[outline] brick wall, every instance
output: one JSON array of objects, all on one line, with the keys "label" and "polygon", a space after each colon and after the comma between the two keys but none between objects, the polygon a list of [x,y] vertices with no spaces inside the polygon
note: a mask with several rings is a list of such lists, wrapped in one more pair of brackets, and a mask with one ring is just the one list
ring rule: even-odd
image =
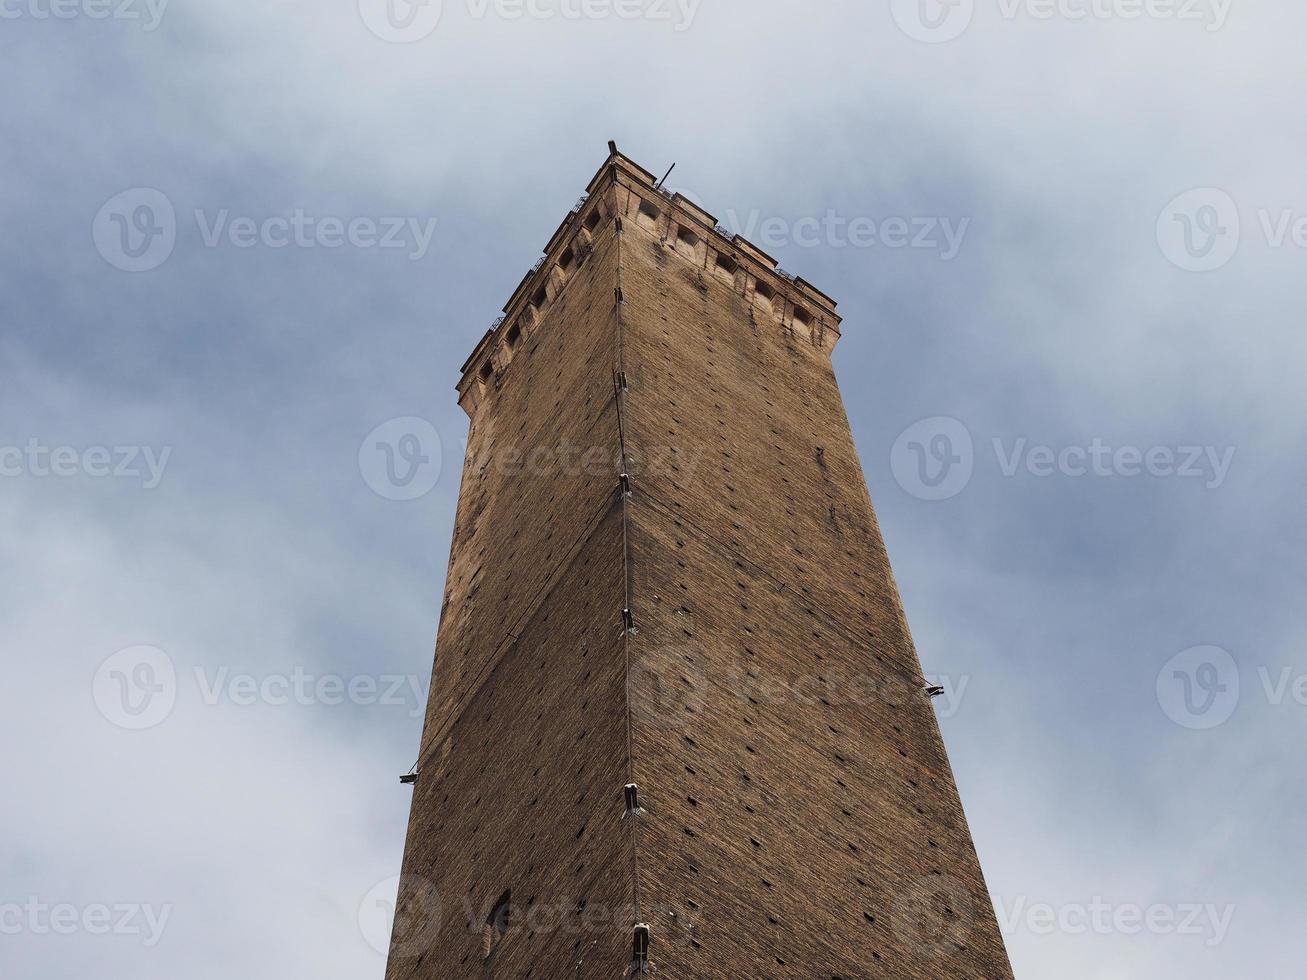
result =
[{"label": "brick wall", "polygon": [[[460,392],[471,426],[388,978],[611,978],[631,974],[635,924],[651,927],[650,965],[661,978],[1011,978],[1010,972],[862,474],[829,359],[840,332],[833,302],[746,243],[721,237],[710,214],[656,189],[648,172],[614,155],[591,183],[589,199],[567,219],[466,366]],[[622,788],[638,784],[640,811],[627,814]]]}]

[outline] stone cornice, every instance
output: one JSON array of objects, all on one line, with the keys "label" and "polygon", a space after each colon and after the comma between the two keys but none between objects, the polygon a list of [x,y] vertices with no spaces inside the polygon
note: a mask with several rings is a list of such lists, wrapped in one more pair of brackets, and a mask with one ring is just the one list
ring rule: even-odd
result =
[{"label": "stone cornice", "polygon": [[833,299],[801,278],[791,277],[766,253],[742,237],[725,232],[712,214],[680,194],[670,194],[657,186],[654,175],[614,149],[587,186],[587,192],[552,235],[539,262],[523,277],[490,330],[485,334],[462,367],[458,387],[460,403],[472,417],[487,390],[510,363],[517,346],[540,324],[550,305],[591,251],[593,236],[605,222],[622,221],[624,229],[641,228],[658,236],[664,245],[726,282],[774,323],[830,353],[840,337],[840,317]]}]

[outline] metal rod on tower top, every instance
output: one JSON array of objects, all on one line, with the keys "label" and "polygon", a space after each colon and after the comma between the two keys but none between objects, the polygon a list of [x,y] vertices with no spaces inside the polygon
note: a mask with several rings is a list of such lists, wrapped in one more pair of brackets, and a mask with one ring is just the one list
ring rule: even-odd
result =
[{"label": "metal rod on tower top", "polygon": [[655,188],[661,188],[677,164],[673,163],[662,179],[655,184]]}]

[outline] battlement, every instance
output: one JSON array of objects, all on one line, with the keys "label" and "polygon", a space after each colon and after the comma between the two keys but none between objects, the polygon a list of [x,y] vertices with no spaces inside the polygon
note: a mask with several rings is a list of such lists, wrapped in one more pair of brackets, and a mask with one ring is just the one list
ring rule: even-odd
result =
[{"label": "battlement", "polygon": [[497,318],[462,367],[458,401],[472,417],[486,394],[507,368],[522,341],[542,324],[553,302],[591,254],[597,237],[607,229],[634,230],[654,237],[666,249],[699,270],[700,275],[728,285],[748,302],[759,323],[770,324],[830,353],[841,336],[836,301],[803,279],[790,276],[772,257],[747,240],[722,228],[715,217],[680,193],[671,194],[660,187],[654,175],[614,149],[588,185],[586,193],[552,235],[540,260],[527,272]]}]

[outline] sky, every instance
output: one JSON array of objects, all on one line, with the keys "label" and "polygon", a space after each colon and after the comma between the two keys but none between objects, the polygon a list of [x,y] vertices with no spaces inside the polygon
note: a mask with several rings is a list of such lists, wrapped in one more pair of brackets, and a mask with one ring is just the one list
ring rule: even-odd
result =
[{"label": "sky", "polygon": [[0,829],[0,974],[21,978],[379,978],[411,792],[397,782],[416,756],[467,428],[453,389],[461,365],[603,159],[608,139],[719,217],[839,301],[845,325],[834,363],[924,669],[946,688],[939,719],[1017,977],[1098,980],[1271,978],[1300,974],[1302,742],[1307,729],[1307,654],[1303,639],[1307,210],[1302,6],[1267,0],[446,0],[411,7],[406,0],[3,0],[0,4],[0,473],[0,736],[9,749]]}]

